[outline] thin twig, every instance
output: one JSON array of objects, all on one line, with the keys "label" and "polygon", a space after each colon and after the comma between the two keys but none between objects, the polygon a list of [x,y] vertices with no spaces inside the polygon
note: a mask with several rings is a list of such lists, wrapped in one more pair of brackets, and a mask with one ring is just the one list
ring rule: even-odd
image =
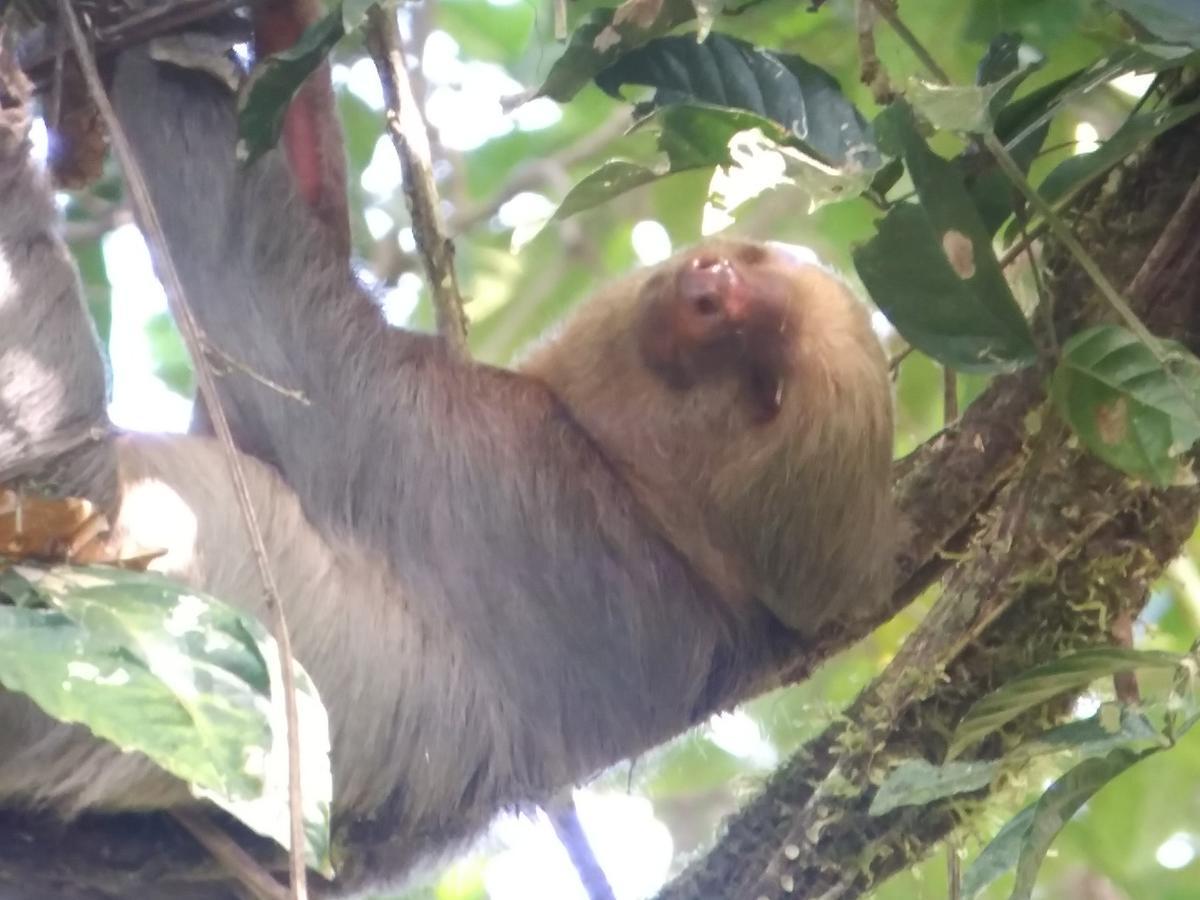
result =
[{"label": "thin twig", "polygon": [[170,306],[195,367],[198,387],[223,451],[263,585],[267,605],[272,615],[284,690],[289,770],[290,839],[289,862],[292,897],[299,900],[307,899],[307,875],[304,861],[306,844],[302,806],[296,689],[290,637],[281,601],[245,475],[196,322],[188,302],[144,177],[105,91],[84,34],[68,0],[59,0],[59,16],[68,29],[77,59],[89,91],[107,127],[113,147],[122,168],[131,203],[140,218],[146,236],[160,260],[162,277]]},{"label": "thin twig", "polygon": [[1021,239],[1008,247],[998,260],[999,265],[1003,270],[1010,265],[1035,241],[1044,235],[1047,226],[1044,220],[1039,220],[1032,229],[1028,229],[1028,233],[1023,235]]},{"label": "thin twig", "polygon": [[916,350],[911,344],[907,346],[889,360],[889,372],[895,375],[898,371],[900,366],[906,358]]},{"label": "thin twig", "polygon": [[438,205],[438,194],[432,170],[428,134],[413,94],[407,71],[394,10],[375,5],[368,12],[366,43],[377,68],[386,104],[387,127],[401,164],[403,188],[416,242],[428,278],[439,333],[454,356],[467,358],[466,321],[454,267],[454,248],[446,233]]},{"label": "thin twig", "polygon": [[950,79],[946,73],[933,58],[917,38],[907,27],[899,17],[896,10],[894,0],[869,0],[897,35],[937,80],[944,84],[950,84]]},{"label": "thin twig", "polygon": [[189,809],[171,810],[172,817],[232,875],[259,900],[288,900],[289,892],[266,871],[227,834],[208,818]]},{"label": "thin twig", "polygon": [[589,900],[615,900],[615,894],[583,828],[571,790],[567,788],[546,805],[544,809],[561,843],[566,850]]},{"label": "thin twig", "polygon": [[958,852],[957,842],[952,839],[947,839],[946,844],[948,900],[960,900],[962,883],[961,872],[961,862]]},{"label": "thin twig", "polygon": [[1026,252],[1037,299],[1037,308],[1042,314],[1051,357],[1057,356],[1059,350],[1054,319],[1054,298],[1046,289],[1030,233],[1028,216],[1024,207],[1019,204],[1014,204],[1014,213],[1019,229],[1022,243]]},{"label": "thin twig", "polygon": [[201,342],[205,351],[220,360],[223,364],[244,374],[248,377],[275,392],[301,404],[307,406],[312,405],[306,395],[300,390],[285,387],[273,381],[219,348],[202,335]]},{"label": "thin twig", "polygon": [[957,372],[949,367],[943,367],[943,421],[946,426],[956,420],[959,415]]},{"label": "thin twig", "polygon": [[871,0],[855,0],[855,25],[859,58],[860,81],[869,88],[876,103],[884,106],[892,100],[894,93],[887,72],[878,56],[875,39],[875,25],[878,13]]}]

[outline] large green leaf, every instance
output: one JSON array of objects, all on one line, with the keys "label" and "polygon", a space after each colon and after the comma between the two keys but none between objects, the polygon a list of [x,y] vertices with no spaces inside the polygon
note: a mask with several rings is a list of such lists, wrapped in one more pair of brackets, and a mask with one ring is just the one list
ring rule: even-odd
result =
[{"label": "large green leaf", "polygon": [[896,204],[878,224],[876,236],[853,252],[857,271],[877,305],[909,343],[945,364],[966,371],[989,372],[1012,370],[1033,362],[1036,353],[1029,327],[1009,288],[992,250],[991,238],[954,164],[933,153],[918,133],[910,108],[896,103],[876,121],[882,144],[902,154],[921,202]]},{"label": "large green leaf", "polygon": [[723,34],[711,34],[701,44],[686,37],[667,37],[654,40],[627,55],[595,77],[599,87],[616,97],[624,84],[646,85],[656,90],[653,107],[689,102],[745,110],[781,124],[793,141],[831,166],[856,170],[874,170],[882,164],[869,126],[829,73],[797,55],[772,52]]},{"label": "large green leaf", "polygon": [[1091,451],[1117,469],[1166,487],[1188,477],[1180,458],[1200,437],[1200,412],[1196,411],[1200,390],[1200,361],[1179,344],[1161,341],[1161,349],[1168,354],[1170,371],[1163,366],[1152,350],[1123,327],[1099,326],[1074,335],[1063,348],[1063,356],[1053,378],[1052,393],[1057,409]]},{"label": "large green leaf", "polygon": [[[217,600],[155,574],[103,567],[17,566],[2,571],[0,594],[21,605],[0,605],[0,684],[28,695],[52,717],[82,724],[124,750],[141,752],[190,785],[197,795],[214,801],[251,827],[287,846],[287,755],[281,681],[276,644],[262,625]],[[296,666],[309,863],[327,872],[331,789],[327,717],[309,677]]]},{"label": "large green leaf", "polygon": [[1175,669],[1183,659],[1181,655],[1167,652],[1110,647],[1083,650],[1033,668],[1009,681],[971,706],[959,723],[951,740],[947,755],[951,758],[1027,711],[1062,694],[1081,689],[1098,678],[1138,668],[1156,668]]}]

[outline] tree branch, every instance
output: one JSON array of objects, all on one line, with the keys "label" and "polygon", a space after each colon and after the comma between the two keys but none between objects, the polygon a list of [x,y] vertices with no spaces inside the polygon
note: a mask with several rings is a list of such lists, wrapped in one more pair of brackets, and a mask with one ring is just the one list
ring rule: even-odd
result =
[{"label": "tree branch", "polygon": [[466,321],[454,267],[454,248],[446,234],[438,204],[438,194],[432,170],[428,136],[409,81],[394,10],[375,5],[368,12],[367,45],[378,70],[387,108],[386,124],[401,163],[403,187],[418,249],[423,262],[435,310],[438,331],[454,354],[461,358],[467,358]]}]

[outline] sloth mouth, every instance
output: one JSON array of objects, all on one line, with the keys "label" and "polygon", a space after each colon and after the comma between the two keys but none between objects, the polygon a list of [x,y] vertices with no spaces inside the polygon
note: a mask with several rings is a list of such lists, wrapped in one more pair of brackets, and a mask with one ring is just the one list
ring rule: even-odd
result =
[{"label": "sloth mouth", "polygon": [[746,379],[746,384],[752,407],[752,416],[758,424],[766,424],[772,421],[779,415],[784,402],[786,390],[786,380],[778,369],[770,365],[752,364],[749,368]]}]

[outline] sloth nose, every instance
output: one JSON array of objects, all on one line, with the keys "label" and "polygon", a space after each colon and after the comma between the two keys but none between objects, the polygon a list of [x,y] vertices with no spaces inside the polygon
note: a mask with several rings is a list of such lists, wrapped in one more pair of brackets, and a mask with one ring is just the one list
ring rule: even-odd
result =
[{"label": "sloth nose", "polygon": [[745,320],[749,303],[748,286],[733,261],[723,254],[705,253],[693,258],[680,272],[677,285],[678,294],[689,313],[698,319],[715,325],[719,323],[739,324]]}]

